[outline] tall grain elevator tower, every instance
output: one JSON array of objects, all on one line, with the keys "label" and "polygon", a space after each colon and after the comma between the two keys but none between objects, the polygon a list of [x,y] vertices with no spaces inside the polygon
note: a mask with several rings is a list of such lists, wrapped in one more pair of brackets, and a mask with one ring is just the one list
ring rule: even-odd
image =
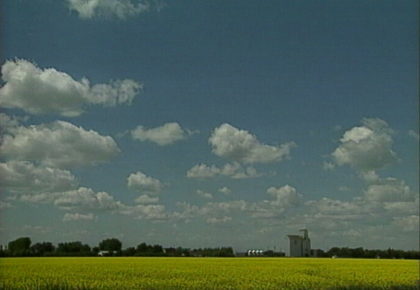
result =
[{"label": "tall grain elevator tower", "polygon": [[303,236],[299,235],[288,235],[289,240],[290,244],[290,251],[289,256],[292,257],[308,257],[310,256],[311,248],[310,240],[308,235],[308,231],[307,229],[303,229],[299,232],[303,232]]}]

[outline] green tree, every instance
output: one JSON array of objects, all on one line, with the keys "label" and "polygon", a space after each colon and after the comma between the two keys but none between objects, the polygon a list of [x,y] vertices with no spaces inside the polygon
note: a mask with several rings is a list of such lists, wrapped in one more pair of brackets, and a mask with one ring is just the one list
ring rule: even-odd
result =
[{"label": "green tree", "polygon": [[30,255],[31,238],[27,237],[22,237],[8,243],[8,248],[10,255],[15,256],[26,256]]},{"label": "green tree", "polygon": [[31,251],[33,255],[40,256],[50,255],[54,252],[55,248],[54,245],[50,242],[43,242],[41,243],[37,243],[31,246]]},{"label": "green tree", "polygon": [[116,252],[117,252],[121,251],[122,245],[121,241],[115,238],[109,238],[111,239],[106,239],[101,241],[99,244],[99,249],[103,251]]}]

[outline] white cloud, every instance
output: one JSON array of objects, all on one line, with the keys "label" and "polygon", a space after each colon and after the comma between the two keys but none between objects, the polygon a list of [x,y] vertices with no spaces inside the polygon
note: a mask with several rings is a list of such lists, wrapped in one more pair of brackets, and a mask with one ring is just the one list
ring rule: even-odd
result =
[{"label": "white cloud", "polygon": [[301,202],[302,198],[302,195],[298,193],[296,189],[294,187],[287,185],[278,188],[274,187],[271,187],[267,189],[267,193],[274,197],[274,200],[270,202],[274,205],[279,206],[283,208],[298,206]]},{"label": "white cloud", "polygon": [[168,215],[167,213],[164,205],[156,204],[149,204],[147,205],[139,204],[135,206],[127,206],[119,211],[120,214],[131,216],[138,219],[157,220],[163,220],[168,219]]},{"label": "white cloud", "polygon": [[241,166],[237,161],[233,163],[228,163],[224,165],[224,166],[220,168],[214,165],[209,166],[205,164],[198,164],[189,169],[186,174],[188,178],[211,178],[219,175],[223,176],[227,176],[234,179],[256,178],[261,176],[254,167],[250,166],[245,167]]},{"label": "white cloud", "polygon": [[9,202],[1,201],[0,199],[0,209],[2,209],[11,208],[12,206]]},{"label": "white cloud", "polygon": [[380,119],[363,119],[362,122],[363,126],[353,128],[345,132],[343,136],[340,140],[341,144],[339,146],[332,154],[332,156],[337,165],[349,165],[355,169],[363,172],[372,171],[382,168],[396,160],[396,155],[391,148],[393,141],[391,136],[392,132],[387,123]]},{"label": "white cloud", "polygon": [[225,186],[220,188],[219,187],[218,191],[226,195],[228,195],[232,192],[231,191],[228,187]]},{"label": "white cloud", "polygon": [[74,221],[90,221],[94,220],[95,216],[91,213],[87,214],[73,213],[66,213],[63,218],[64,223],[65,222]]},{"label": "white cloud", "polygon": [[127,179],[127,184],[130,189],[146,194],[158,194],[162,191],[163,187],[163,184],[157,179],[147,176],[143,173],[139,171],[139,172],[134,173],[130,174],[128,178]]},{"label": "white cloud", "polygon": [[411,191],[408,185],[406,185],[404,181],[399,180],[395,178],[387,178],[378,180],[375,184],[370,184],[365,192],[365,196],[367,200],[379,202],[395,202],[414,201],[415,196]]},{"label": "white cloud", "polygon": [[131,131],[131,135],[133,139],[143,141],[149,141],[157,144],[161,146],[169,145],[181,140],[185,139],[188,133],[188,132],[184,131],[178,123],[172,122],[174,123],[167,123],[162,126],[154,128],[149,129],[142,127],[144,126],[139,126],[135,129]]},{"label": "white cloud", "polygon": [[54,68],[42,69],[30,62],[22,59],[17,59],[14,61],[6,61],[2,67],[2,78],[5,84],[0,90],[0,106],[7,108],[18,108],[23,110],[32,114],[40,114],[53,113],[68,117],[80,116],[83,112],[83,107],[90,104],[98,104],[106,106],[112,106],[125,103],[129,105],[142,88],[142,85],[135,81],[129,79],[113,81],[109,84],[99,84],[91,86],[88,79],[84,78],[79,81],[74,80],[71,76],[63,72],[58,71]]},{"label": "white cloud", "polygon": [[323,165],[323,169],[327,171],[335,169],[335,164],[330,162],[324,162]]},{"label": "white cloud", "polygon": [[74,10],[78,13],[80,18],[85,19],[90,19],[96,17],[116,17],[120,19],[125,19],[148,11],[152,7],[148,1],[116,0],[67,0],[70,9]]},{"label": "white cloud", "polygon": [[92,130],[87,131],[70,123],[62,121],[56,121],[49,124],[33,125],[26,127],[21,126],[17,128],[10,134],[4,136],[3,141],[0,148],[4,157],[10,160],[25,160],[38,162],[45,166],[65,168],[93,165],[106,161],[110,159],[119,153],[119,149],[113,138],[107,136],[103,136]]},{"label": "white cloud", "polygon": [[244,130],[240,130],[226,123],[215,129],[209,139],[209,142],[212,146],[212,152],[218,156],[240,162],[249,163],[261,163],[278,162],[290,156],[290,150],[296,145],[292,142],[283,144],[279,146],[273,146],[260,143],[255,136]]},{"label": "white cloud", "polygon": [[44,192],[53,192],[69,190],[75,188],[78,184],[77,178],[68,171],[60,169],[42,166],[35,166],[33,163],[25,161],[11,161],[4,163],[0,163],[0,172],[2,189],[18,193],[32,194]]},{"label": "white cloud", "polygon": [[196,193],[198,195],[201,197],[205,198],[206,199],[213,199],[213,195],[212,194],[201,190],[197,190]]},{"label": "white cloud", "polygon": [[219,224],[226,223],[232,220],[232,218],[228,216],[225,216],[221,217],[211,217],[206,219],[206,222],[209,224]]},{"label": "white cloud", "polygon": [[1,123],[0,130],[0,135],[2,135],[8,132],[12,131],[19,126],[21,121],[25,120],[27,118],[23,118],[14,116],[10,116],[6,114],[2,113],[0,113],[0,125]]},{"label": "white cloud", "polygon": [[117,211],[125,206],[119,201],[116,201],[112,196],[105,192],[94,192],[91,188],[81,187],[78,189],[59,193],[55,193],[54,202],[53,202],[57,207],[68,210],[74,209],[97,210],[113,210]]},{"label": "white cloud", "polygon": [[[283,215],[288,209],[298,207],[301,203],[302,195],[297,192],[296,189],[287,185],[279,188],[272,187],[266,190],[268,193],[274,197],[274,199],[255,202],[251,202],[242,200],[237,200],[222,202],[208,202],[202,206],[192,205],[188,203],[178,203],[177,206],[182,210],[173,213],[172,218],[189,221],[197,217],[202,217],[206,219],[206,222],[211,221],[215,221],[221,217],[235,213],[247,214],[251,217],[258,219],[265,219],[269,218],[274,219],[278,218]],[[207,193],[200,190],[196,193],[203,196]],[[206,198],[210,199],[211,194]]]},{"label": "white cloud", "polygon": [[384,208],[385,209],[395,215],[402,214],[419,214],[419,198],[417,194],[417,198],[413,201],[387,202],[385,202],[382,204]]},{"label": "white cloud", "polygon": [[205,164],[197,164],[187,171],[187,174],[186,174],[188,178],[210,178],[220,174],[220,169],[214,165],[210,166],[209,166]]},{"label": "white cloud", "polygon": [[335,217],[339,219],[344,220],[363,219],[363,216],[369,213],[371,209],[370,206],[361,200],[346,201],[338,200],[324,197],[319,200],[305,202],[310,212],[313,211],[313,212],[317,218],[330,218]]},{"label": "white cloud", "polygon": [[154,197],[147,195],[142,195],[135,199],[135,201],[136,203],[141,204],[155,204],[159,202],[159,197],[156,196]]}]

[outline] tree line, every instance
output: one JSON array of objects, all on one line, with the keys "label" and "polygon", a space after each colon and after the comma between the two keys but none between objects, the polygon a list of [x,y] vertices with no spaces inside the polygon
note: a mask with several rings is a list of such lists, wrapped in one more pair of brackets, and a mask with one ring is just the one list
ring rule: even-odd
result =
[{"label": "tree line", "polygon": [[355,248],[341,247],[334,247],[326,251],[318,250],[317,256],[322,257],[329,257],[352,258],[373,258],[396,259],[420,259],[420,251],[408,250],[410,251],[399,250],[390,248],[385,250],[373,249],[365,249],[362,247]]},{"label": "tree line", "polygon": [[[0,246],[0,257],[42,257],[65,256],[146,256],[151,257],[155,256],[166,257],[235,257],[233,247],[208,248],[188,249],[190,248],[174,247],[164,248],[159,244],[152,245],[141,243],[135,247],[122,248],[122,242],[115,238],[104,239],[96,246],[92,247],[79,241],[58,243],[57,247],[50,242],[40,242],[32,244],[30,237],[22,237],[8,243],[7,247]],[[377,249],[373,250],[361,248],[333,247],[327,251],[319,250],[312,250],[313,256],[322,257],[361,258],[416,259],[420,259],[420,251],[408,251],[392,249],[382,250]],[[271,257],[277,257],[284,256],[284,253],[277,253],[269,250],[264,252],[262,256]]]},{"label": "tree line", "polygon": [[212,257],[234,257],[234,252],[231,247],[191,249],[187,248],[177,247],[164,248],[160,245],[149,245],[145,243],[141,243],[135,247],[130,247],[122,249],[122,242],[115,238],[104,239],[96,246],[92,247],[79,241],[58,243],[57,247],[50,242],[40,242],[32,244],[30,237],[22,237],[8,243],[7,247],[0,246],[0,257],[42,257],[65,256],[149,256],[161,256],[178,257],[189,256]]}]

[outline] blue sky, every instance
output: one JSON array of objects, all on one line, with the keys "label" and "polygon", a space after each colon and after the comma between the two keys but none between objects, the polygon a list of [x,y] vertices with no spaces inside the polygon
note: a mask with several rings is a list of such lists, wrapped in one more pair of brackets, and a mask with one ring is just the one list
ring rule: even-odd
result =
[{"label": "blue sky", "polygon": [[2,134],[0,173],[2,177],[0,244],[21,236],[31,236],[34,241],[82,240],[93,245],[108,237],[120,237],[124,247],[142,242],[159,243],[165,246],[232,246],[239,251],[254,248],[287,249],[286,235],[307,227],[314,247],[327,249],[332,246],[418,249],[419,204],[418,171],[418,5],[416,1],[212,1],[59,0],[11,0],[2,2],[1,48],[2,81],[0,91]]}]

